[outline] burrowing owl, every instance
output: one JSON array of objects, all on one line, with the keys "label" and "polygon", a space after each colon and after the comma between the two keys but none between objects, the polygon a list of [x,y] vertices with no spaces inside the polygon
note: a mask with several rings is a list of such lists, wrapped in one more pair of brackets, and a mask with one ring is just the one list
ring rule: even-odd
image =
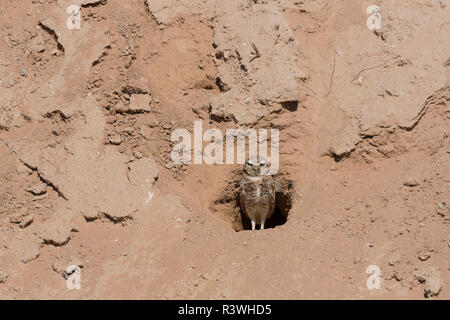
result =
[{"label": "burrowing owl", "polygon": [[273,215],[275,207],[275,183],[273,177],[267,173],[269,173],[269,163],[264,159],[259,160],[252,158],[245,163],[243,175],[240,184],[240,204],[243,211],[250,220],[251,220],[252,230],[255,230],[256,224],[260,224],[260,229],[264,229],[265,221]]}]

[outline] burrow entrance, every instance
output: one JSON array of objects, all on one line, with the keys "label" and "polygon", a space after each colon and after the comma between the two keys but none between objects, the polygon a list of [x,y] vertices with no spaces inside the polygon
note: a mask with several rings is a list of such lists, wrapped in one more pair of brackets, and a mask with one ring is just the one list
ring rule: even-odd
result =
[{"label": "burrow entrance", "polygon": [[[239,189],[240,177],[236,177],[227,187],[224,192],[224,196],[214,202],[211,208],[213,211],[221,215],[226,221],[230,222],[233,229],[237,232],[247,230],[251,230],[251,222],[242,210],[239,201]],[[266,221],[265,225],[265,229],[275,228],[284,224],[288,221],[289,213],[292,207],[293,191],[293,180],[281,177],[275,177],[276,185],[275,210],[273,216]],[[259,230],[260,225],[257,225],[257,230]]]}]

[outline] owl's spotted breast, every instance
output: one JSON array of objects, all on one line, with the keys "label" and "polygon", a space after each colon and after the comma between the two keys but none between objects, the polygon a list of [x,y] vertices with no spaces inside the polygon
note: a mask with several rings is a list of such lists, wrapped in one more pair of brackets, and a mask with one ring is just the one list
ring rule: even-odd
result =
[{"label": "owl's spotted breast", "polygon": [[271,176],[267,176],[254,179],[256,178],[248,177],[244,177],[241,181],[241,191],[245,192],[248,198],[259,198],[271,195],[275,190],[275,184]]}]

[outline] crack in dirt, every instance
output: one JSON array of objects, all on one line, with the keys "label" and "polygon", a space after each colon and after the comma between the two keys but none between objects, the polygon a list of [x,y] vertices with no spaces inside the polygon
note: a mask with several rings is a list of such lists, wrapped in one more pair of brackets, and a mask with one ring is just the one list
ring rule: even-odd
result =
[{"label": "crack in dirt", "polygon": [[98,215],[94,216],[84,216],[86,222],[92,222],[100,220],[103,221],[107,221],[111,222],[115,224],[119,224],[125,225],[127,222],[134,221],[133,215],[135,212],[132,213],[128,215],[124,216],[117,217],[109,214],[105,212],[99,212]]},{"label": "crack in dirt", "polygon": [[57,241],[53,239],[43,239],[42,244],[45,245],[50,245],[56,247],[61,247],[66,245],[70,242],[71,238],[69,237],[63,241]]},{"label": "crack in dirt", "polygon": [[54,190],[59,196],[60,197],[67,201],[69,200],[66,196],[55,184],[45,177],[43,173],[40,171],[38,167],[35,167],[21,159],[19,159],[24,165],[33,171],[36,172],[41,181]]},{"label": "crack in dirt", "polygon": [[58,49],[62,52],[65,53],[65,49],[64,47],[59,40],[59,38],[57,34],[56,35],[56,31],[51,28],[47,26],[41,21],[39,21],[38,25],[51,36],[52,36],[55,41],[56,41]]},{"label": "crack in dirt", "polygon": [[404,126],[399,126],[402,130],[410,131],[414,129],[429,109],[430,105],[437,105],[443,102],[442,100],[444,99],[448,101],[450,100],[450,86],[446,86],[436,91],[426,99],[419,113],[413,118],[413,122],[411,124]]},{"label": "crack in dirt", "polygon": [[98,0],[96,1],[91,1],[86,3],[82,3],[81,6],[83,8],[92,7],[96,7],[102,5],[106,5],[108,0]]}]

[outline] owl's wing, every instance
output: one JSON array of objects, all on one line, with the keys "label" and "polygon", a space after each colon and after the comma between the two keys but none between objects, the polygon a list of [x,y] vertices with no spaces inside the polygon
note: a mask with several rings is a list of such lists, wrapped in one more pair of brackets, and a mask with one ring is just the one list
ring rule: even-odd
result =
[{"label": "owl's wing", "polygon": [[270,176],[266,176],[268,177],[264,177],[263,182],[264,187],[266,192],[270,194],[271,194],[275,193],[276,189],[276,185],[274,179]]},{"label": "owl's wing", "polygon": [[264,179],[265,180],[264,183],[267,193],[270,195],[269,200],[269,207],[270,205],[269,211],[269,215],[270,217],[273,213],[275,209],[275,198],[276,188],[276,184],[274,180],[271,176],[269,176]]}]

